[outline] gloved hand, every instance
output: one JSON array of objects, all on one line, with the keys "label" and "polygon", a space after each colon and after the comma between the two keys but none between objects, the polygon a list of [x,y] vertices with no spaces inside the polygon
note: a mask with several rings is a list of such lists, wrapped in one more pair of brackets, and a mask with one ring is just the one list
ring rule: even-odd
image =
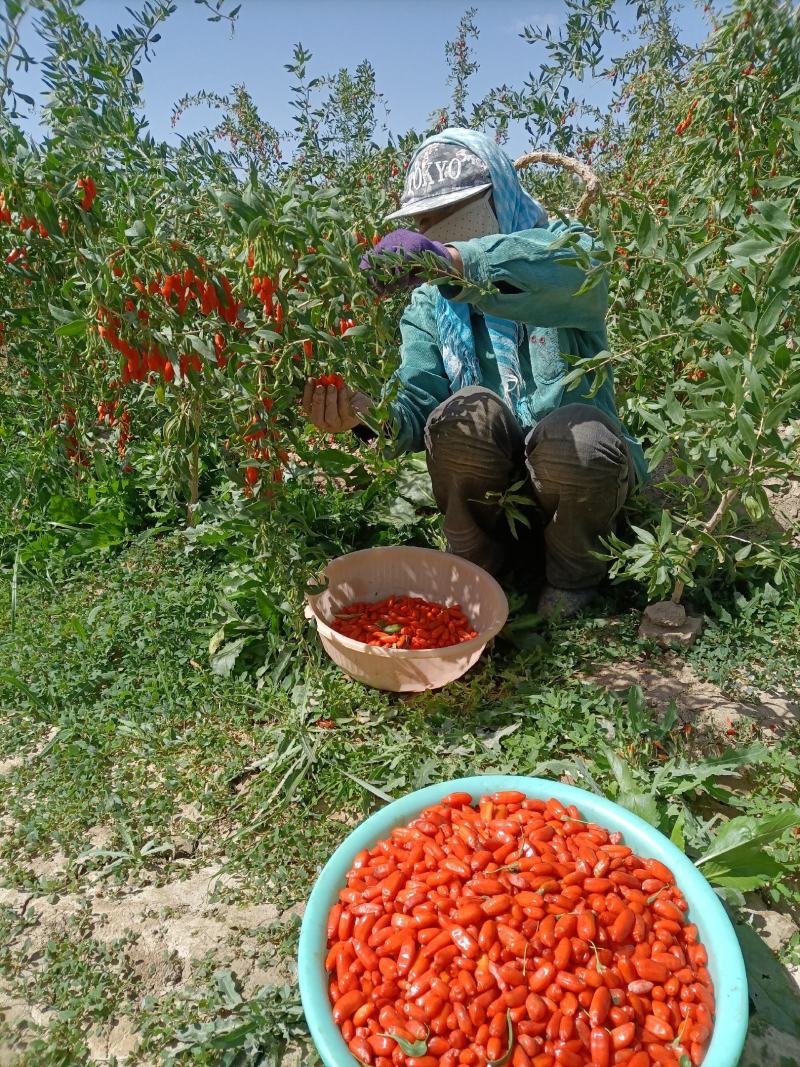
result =
[{"label": "gloved hand", "polygon": [[395,289],[413,288],[423,282],[424,278],[420,277],[417,265],[386,267],[379,262],[383,253],[401,254],[408,257],[428,252],[440,257],[448,267],[452,264],[451,256],[445,245],[437,241],[430,240],[421,233],[402,228],[385,235],[373,249],[360,260],[361,271],[391,270],[394,279],[389,282],[379,281],[372,272],[367,275],[371,286],[380,292]]}]

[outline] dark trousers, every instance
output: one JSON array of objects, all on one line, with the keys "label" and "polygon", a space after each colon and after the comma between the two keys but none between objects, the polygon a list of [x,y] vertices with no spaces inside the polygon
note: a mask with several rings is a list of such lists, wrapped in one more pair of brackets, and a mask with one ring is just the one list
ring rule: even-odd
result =
[{"label": "dark trousers", "polygon": [[[490,390],[477,386],[461,389],[437,407],[427,421],[425,433],[427,460],[436,502],[444,517],[444,531],[450,550],[496,574],[513,569],[545,578],[548,584],[565,590],[596,586],[606,574],[606,564],[591,554],[602,549],[599,538],[610,531],[636,477],[626,444],[611,419],[591,405],[573,404],[553,411],[526,433],[506,404]],[[501,493],[523,478],[531,490],[536,505],[522,509],[532,526],[530,533],[523,528],[518,541],[512,537],[506,517],[495,496],[486,498],[486,493]]]}]

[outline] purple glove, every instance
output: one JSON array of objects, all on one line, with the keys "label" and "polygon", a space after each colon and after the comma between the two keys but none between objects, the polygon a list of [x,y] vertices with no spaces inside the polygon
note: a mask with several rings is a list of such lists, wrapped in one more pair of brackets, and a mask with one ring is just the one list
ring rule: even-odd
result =
[{"label": "purple glove", "polygon": [[[445,245],[437,241],[430,240],[420,233],[406,229],[397,229],[383,237],[375,247],[360,260],[360,269],[364,272],[381,268],[380,258],[382,253],[403,254],[406,258],[425,252],[429,252],[443,259],[447,265],[451,265],[451,257]],[[420,284],[424,279],[419,277],[417,265],[412,265],[404,269],[402,266],[391,267],[394,277],[391,282],[382,282],[369,275],[370,284],[377,290],[412,288]]]}]

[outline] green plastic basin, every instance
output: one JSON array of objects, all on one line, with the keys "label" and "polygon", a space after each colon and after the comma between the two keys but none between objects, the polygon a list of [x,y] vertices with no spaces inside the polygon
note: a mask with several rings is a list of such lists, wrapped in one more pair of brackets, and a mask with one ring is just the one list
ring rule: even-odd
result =
[{"label": "green plastic basin", "polygon": [[708,954],[708,968],[714,984],[716,1011],[714,1032],[702,1067],[737,1067],[744,1044],[748,1022],[748,992],[743,958],[734,929],[713,889],[692,862],[660,832],[623,807],[587,791],[545,779],[517,776],[485,775],[454,780],[415,791],[391,803],[364,821],[344,840],[323,869],[309,898],[301,929],[298,961],[299,981],[302,1003],[312,1039],[326,1067],[355,1067],[356,1063],[333,1020],[324,968],[327,917],[357,853],[389,835],[394,827],[408,823],[422,810],[454,791],[468,791],[475,799],[495,791],[517,789],[534,798],[554,797],[565,805],[575,804],[587,819],[624,835],[624,842],[641,856],[656,858],[670,867],[688,904],[690,920],[697,925]]}]

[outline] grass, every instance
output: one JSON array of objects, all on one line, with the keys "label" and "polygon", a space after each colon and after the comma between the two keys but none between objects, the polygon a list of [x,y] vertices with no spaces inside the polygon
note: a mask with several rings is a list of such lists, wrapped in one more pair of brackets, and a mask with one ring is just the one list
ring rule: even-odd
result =
[{"label": "grass", "polygon": [[[304,901],[321,865],[353,823],[382,803],[376,792],[395,796],[442,779],[480,772],[567,774],[580,785],[594,784],[649,817],[668,833],[681,818],[688,848],[702,852],[715,813],[760,815],[779,802],[798,799],[797,728],[752,759],[754,736],[728,739],[688,735],[674,716],[657,717],[635,691],[621,699],[592,684],[587,676],[599,663],[639,659],[657,667],[662,653],[636,639],[636,616],[621,594],[597,614],[544,631],[518,629],[519,648],[501,643],[463,680],[440,692],[397,698],[344,680],[301,630],[296,635],[299,670],[290,683],[219,677],[208,669],[207,645],[220,575],[212,562],[186,554],[178,536],[142,540],[50,586],[19,574],[14,623],[0,635],[0,760],[10,760],[0,778],[0,857],[6,886],[40,900],[89,899],[99,886],[112,897],[136,886],[174,882],[200,866],[217,865],[223,873],[216,894],[225,905],[274,904],[279,918],[232,943],[286,978],[243,997],[224,959],[195,960],[189,980],[155,992],[136,963],[137,931],[110,941],[98,936],[87,904],[31,954],[24,947],[38,928],[7,907],[0,912],[0,978],[14,996],[50,1010],[45,1023],[27,1031],[27,1048],[12,1025],[0,1022],[0,1047],[18,1041],[20,1067],[86,1063],[91,1034],[124,1017],[138,1035],[133,1063],[249,1064],[279,1062],[287,1042],[304,1042],[292,964],[299,923],[290,906]],[[688,657],[698,674],[747,699],[759,687],[795,694],[800,668],[797,607],[763,597],[709,630]],[[765,902],[797,908],[800,849],[784,839],[777,850],[784,873],[768,891]],[[705,762],[729,746],[728,765],[711,774]],[[797,954],[796,939],[785,947],[787,963]]]}]

